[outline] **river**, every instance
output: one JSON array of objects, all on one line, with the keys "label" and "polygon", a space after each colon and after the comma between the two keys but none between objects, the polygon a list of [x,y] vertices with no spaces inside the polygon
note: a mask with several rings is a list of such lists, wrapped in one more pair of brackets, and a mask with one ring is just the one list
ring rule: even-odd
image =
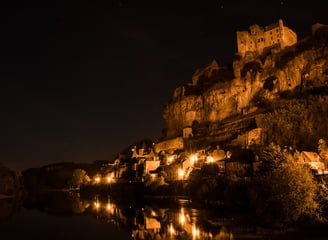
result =
[{"label": "river", "polygon": [[[285,234],[256,226],[241,216],[228,216],[222,209],[196,206],[188,200],[164,201],[153,200],[127,201],[115,201],[108,197],[95,196],[89,199],[82,199],[78,193],[50,192],[36,198],[27,199],[22,206],[17,206],[16,202],[9,199],[0,200],[1,213],[0,232],[0,239],[70,239],[146,239],[176,239],[185,240],[190,239],[194,240],[199,239],[231,240],[242,239],[296,239],[294,233],[289,237]],[[313,239],[303,235],[297,239]]]}]

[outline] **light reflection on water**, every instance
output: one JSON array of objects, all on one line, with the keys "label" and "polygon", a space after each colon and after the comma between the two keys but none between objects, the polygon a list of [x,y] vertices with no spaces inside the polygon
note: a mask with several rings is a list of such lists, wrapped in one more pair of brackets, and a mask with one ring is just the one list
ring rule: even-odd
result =
[{"label": "light reflection on water", "polygon": [[[168,207],[164,208],[155,206],[147,205],[140,207],[118,205],[108,199],[109,200],[102,200],[96,199],[92,201],[78,199],[76,200],[81,202],[77,205],[88,206],[85,211],[93,215],[98,219],[102,221],[114,223],[119,228],[123,228],[131,234],[132,239],[190,239],[194,240],[199,239],[205,239],[230,240],[235,239],[231,227],[232,222],[222,218],[206,218],[208,217],[204,210],[192,208],[185,204],[178,204],[172,208]],[[244,233],[254,232],[254,228],[246,227]]]},{"label": "light reflection on water", "polygon": [[[7,228],[18,229],[32,218],[37,219],[35,216],[42,217],[43,220],[34,224],[29,227],[23,226],[24,230],[18,237],[24,236],[25,232],[29,230],[32,232],[41,230],[46,235],[46,230],[50,227],[42,227],[43,224],[58,226],[58,235],[62,227],[55,221],[66,222],[75,221],[77,226],[80,220],[84,219],[82,225],[74,228],[79,229],[77,234],[70,231],[70,235],[79,235],[79,239],[87,239],[86,236],[109,236],[119,235],[125,232],[129,239],[141,240],[139,239],[154,239],[158,240],[163,239],[198,240],[202,239],[207,240],[211,240],[252,239],[252,235],[259,239],[256,230],[253,226],[239,225],[231,218],[223,218],[222,214],[207,210],[193,207],[187,202],[179,202],[167,204],[153,202],[140,204],[124,203],[124,204],[119,201],[112,201],[109,197],[103,198],[96,197],[92,199],[86,199],[80,198],[78,194],[49,193],[49,195],[32,206],[28,206],[29,212],[23,211],[24,221],[20,223],[22,216],[14,217],[12,222],[3,225]],[[86,226],[87,218],[97,222],[102,225],[108,225],[100,230],[94,227],[99,224]],[[46,239],[59,239],[55,235]],[[6,229],[9,235],[10,230]],[[16,235],[20,232],[16,230]]]}]

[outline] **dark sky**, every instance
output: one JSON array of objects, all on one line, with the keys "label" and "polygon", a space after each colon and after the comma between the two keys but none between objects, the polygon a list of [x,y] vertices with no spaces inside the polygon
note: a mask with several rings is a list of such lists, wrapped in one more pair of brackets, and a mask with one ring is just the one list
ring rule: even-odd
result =
[{"label": "dark sky", "polygon": [[265,26],[282,18],[285,24],[296,31],[300,39],[310,34],[312,24],[317,22],[328,23],[325,1],[261,1],[232,0],[226,1],[203,0],[195,1],[129,0],[85,1],[81,0],[47,1],[1,1],[0,24],[0,73],[1,85],[0,102],[1,106],[0,119],[0,162],[14,168],[23,169],[62,161],[91,162],[97,159],[110,160],[127,146],[140,139],[160,137],[164,124],[161,107],[172,95],[174,88],[191,81],[191,77],[194,71],[215,58],[222,67],[228,63],[236,50],[235,30],[247,30],[249,25],[256,23]]}]

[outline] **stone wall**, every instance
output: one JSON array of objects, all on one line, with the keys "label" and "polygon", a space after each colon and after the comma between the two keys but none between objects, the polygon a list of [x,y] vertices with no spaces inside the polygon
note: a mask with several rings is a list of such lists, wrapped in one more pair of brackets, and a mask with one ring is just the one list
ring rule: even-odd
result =
[{"label": "stone wall", "polygon": [[182,137],[178,137],[176,138],[163,141],[160,142],[154,145],[154,149],[156,153],[160,153],[158,152],[165,150],[163,151],[168,151],[172,150],[173,151],[177,149],[183,149],[184,147],[184,142]]}]

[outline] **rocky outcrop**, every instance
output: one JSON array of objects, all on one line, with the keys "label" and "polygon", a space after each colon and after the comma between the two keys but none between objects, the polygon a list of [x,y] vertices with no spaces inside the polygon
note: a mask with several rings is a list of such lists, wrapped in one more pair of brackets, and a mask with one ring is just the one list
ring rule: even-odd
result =
[{"label": "rocky outcrop", "polygon": [[328,26],[321,25],[312,35],[292,46],[280,51],[274,48],[250,62],[246,62],[244,58],[237,56],[233,61],[231,67],[222,68],[212,62],[206,67],[204,67],[204,74],[199,69],[193,79],[193,83],[178,88],[170,101],[164,106],[163,115],[166,122],[167,130],[166,139],[183,136],[183,130],[187,128],[192,128],[203,125],[207,127],[206,135],[215,135],[220,126],[230,119],[247,117],[252,114],[267,109],[273,102],[283,99],[287,96],[302,94],[322,88],[328,87]]}]

